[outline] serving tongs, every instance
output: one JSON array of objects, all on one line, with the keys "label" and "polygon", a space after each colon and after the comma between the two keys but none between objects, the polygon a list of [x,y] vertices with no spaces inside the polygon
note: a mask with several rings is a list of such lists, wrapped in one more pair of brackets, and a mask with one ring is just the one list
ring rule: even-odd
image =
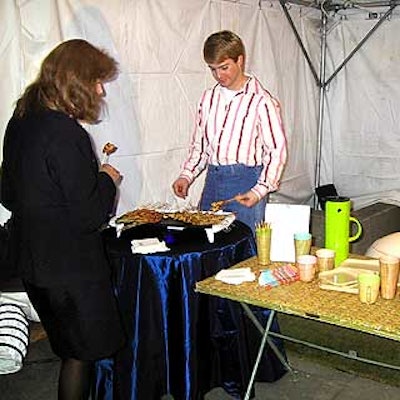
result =
[{"label": "serving tongs", "polygon": [[228,204],[234,201],[236,201],[236,196],[234,197],[229,199],[216,201],[211,203],[211,206],[210,211],[215,212],[222,210]]}]

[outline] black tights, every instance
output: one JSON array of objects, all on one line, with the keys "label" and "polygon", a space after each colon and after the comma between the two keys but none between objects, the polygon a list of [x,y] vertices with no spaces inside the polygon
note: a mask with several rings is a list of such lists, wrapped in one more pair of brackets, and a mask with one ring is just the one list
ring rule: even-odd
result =
[{"label": "black tights", "polygon": [[62,360],[59,375],[58,396],[58,400],[87,400],[89,399],[91,384],[91,376],[93,368],[93,363],[91,362],[78,360],[70,358]]}]

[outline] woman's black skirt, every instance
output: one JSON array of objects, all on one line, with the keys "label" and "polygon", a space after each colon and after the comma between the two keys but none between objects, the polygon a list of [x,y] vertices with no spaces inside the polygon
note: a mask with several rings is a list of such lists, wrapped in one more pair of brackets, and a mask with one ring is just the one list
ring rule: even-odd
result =
[{"label": "woman's black skirt", "polygon": [[43,288],[24,281],[27,293],[35,309],[48,336],[53,352],[62,359],[71,358],[88,361],[109,357],[124,345],[125,337],[120,318],[115,297],[110,282],[87,282],[66,286],[47,287]]}]

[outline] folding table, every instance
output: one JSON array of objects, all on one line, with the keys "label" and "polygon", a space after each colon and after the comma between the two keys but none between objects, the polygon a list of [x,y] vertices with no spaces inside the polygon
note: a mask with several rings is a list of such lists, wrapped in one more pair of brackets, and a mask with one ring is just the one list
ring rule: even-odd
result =
[{"label": "folding table", "polygon": [[[230,285],[217,280],[213,276],[196,283],[197,292],[236,301],[242,305],[247,314],[262,334],[262,338],[246,394],[245,400],[249,399],[250,393],[258,366],[258,362],[268,338],[272,336],[301,343],[306,345],[360,361],[400,370],[400,366],[387,364],[359,357],[354,354],[345,353],[304,341],[300,341],[278,333],[270,332],[270,323],[275,313],[280,312],[352,329],[397,341],[400,341],[400,306],[398,294],[394,300],[386,300],[379,298],[375,304],[369,305],[359,302],[358,295],[320,289],[317,280],[310,283],[297,281],[287,285],[283,285],[268,289],[258,285],[257,281],[243,283],[239,285]],[[273,310],[264,328],[259,322],[251,311],[249,305],[264,307]],[[231,267],[232,268],[244,268],[249,267],[257,276],[261,270],[267,268],[258,264],[256,257],[252,257]],[[285,263],[273,263],[268,268],[274,268]],[[289,363],[286,368],[291,369]]]}]

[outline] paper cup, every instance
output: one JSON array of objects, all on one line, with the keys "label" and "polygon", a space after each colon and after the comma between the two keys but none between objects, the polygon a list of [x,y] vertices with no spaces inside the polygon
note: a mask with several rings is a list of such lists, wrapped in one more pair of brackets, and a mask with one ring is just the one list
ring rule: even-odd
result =
[{"label": "paper cup", "polygon": [[299,271],[299,277],[301,281],[306,282],[310,282],[314,279],[316,271],[316,265],[317,259],[315,256],[311,255],[301,255],[297,257],[296,261],[296,265]]},{"label": "paper cup", "polygon": [[394,299],[396,294],[397,286],[399,275],[399,258],[390,256],[384,256],[379,259],[380,270],[381,286],[381,297],[385,299]]},{"label": "paper cup", "polygon": [[312,238],[311,234],[307,232],[294,233],[295,258],[297,259],[300,255],[306,255],[310,254]]},{"label": "paper cup", "polygon": [[362,303],[371,304],[375,303],[377,299],[379,294],[380,284],[380,276],[376,274],[372,273],[362,273],[358,275],[359,293],[359,299]]},{"label": "paper cup", "polygon": [[334,268],[335,264],[335,251],[330,249],[326,249],[324,248],[316,251],[317,261],[317,268],[318,272],[322,272],[326,271],[331,270]]}]

